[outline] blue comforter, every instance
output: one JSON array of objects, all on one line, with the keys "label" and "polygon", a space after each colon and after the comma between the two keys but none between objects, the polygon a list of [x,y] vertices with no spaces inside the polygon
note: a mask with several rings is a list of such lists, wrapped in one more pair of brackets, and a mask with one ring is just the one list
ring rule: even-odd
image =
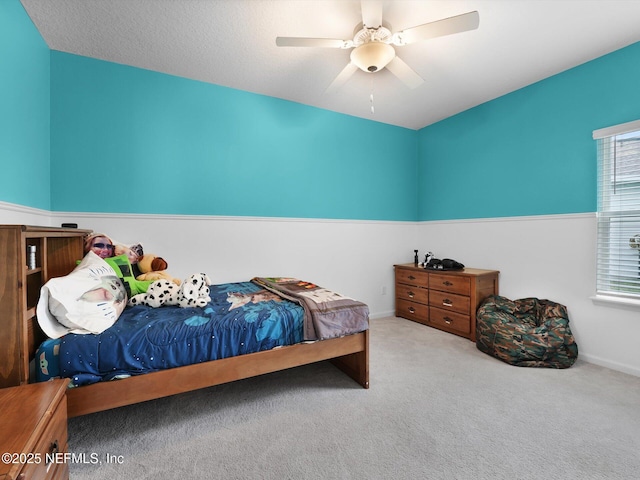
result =
[{"label": "blue comforter", "polygon": [[153,308],[142,306],[127,308],[113,326],[98,335],[69,334],[62,338],[59,354],[60,376],[71,378],[74,385],[78,386],[128,376],[266,350],[302,342],[304,309],[297,304],[280,298],[250,282],[210,285],[211,302],[204,308],[189,308],[169,307]]}]

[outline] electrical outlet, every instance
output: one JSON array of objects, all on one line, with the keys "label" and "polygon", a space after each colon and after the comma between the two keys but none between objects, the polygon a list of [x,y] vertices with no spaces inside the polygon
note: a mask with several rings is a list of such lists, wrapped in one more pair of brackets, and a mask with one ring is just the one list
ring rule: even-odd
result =
[{"label": "electrical outlet", "polygon": [[381,289],[381,295],[386,295],[387,293],[387,288],[386,286],[382,286]]}]

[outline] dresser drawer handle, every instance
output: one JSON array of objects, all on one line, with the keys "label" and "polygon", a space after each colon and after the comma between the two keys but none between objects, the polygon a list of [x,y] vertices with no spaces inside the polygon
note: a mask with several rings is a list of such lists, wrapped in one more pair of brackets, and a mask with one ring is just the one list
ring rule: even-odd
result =
[{"label": "dresser drawer handle", "polygon": [[443,318],[445,322],[447,325],[451,325],[453,322],[453,320],[452,319],[448,317],[445,317]]},{"label": "dresser drawer handle", "polygon": [[447,280],[448,281],[444,281],[443,284],[443,285],[447,286],[451,286],[454,284],[452,283]]},{"label": "dresser drawer handle", "polygon": [[408,278],[410,280],[414,280],[417,278],[412,275],[409,275]]},{"label": "dresser drawer handle", "polygon": [[444,306],[451,307],[453,306],[453,302],[452,301],[448,299],[444,299],[442,302],[443,307]]},{"label": "dresser drawer handle", "polygon": [[407,295],[411,298],[413,298],[415,295],[415,293],[411,291],[407,291]]},{"label": "dresser drawer handle", "polygon": [[[47,457],[50,459],[55,458],[55,457],[59,452],[59,443],[57,439],[51,443],[49,450],[49,454]],[[47,462],[50,463],[52,462]]]},{"label": "dresser drawer handle", "polygon": [[409,307],[408,309],[411,314],[414,314],[415,312],[415,308],[413,307]]}]

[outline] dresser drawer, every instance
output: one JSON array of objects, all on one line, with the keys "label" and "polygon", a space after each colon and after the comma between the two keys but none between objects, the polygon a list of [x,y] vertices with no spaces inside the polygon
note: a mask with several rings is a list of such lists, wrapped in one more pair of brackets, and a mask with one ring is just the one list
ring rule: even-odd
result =
[{"label": "dresser drawer", "polygon": [[427,289],[415,286],[400,284],[396,284],[396,296],[401,299],[424,304],[429,304],[429,292]]},{"label": "dresser drawer", "polygon": [[[68,466],[62,457],[58,456],[57,461],[52,456],[57,453],[62,453],[67,451],[67,418],[66,414],[67,408],[66,396],[63,396],[38,442],[33,452],[40,462],[28,464],[24,466],[20,474],[24,474],[24,479],[57,479],[68,478]],[[52,463],[46,461],[54,459]]]},{"label": "dresser drawer", "polygon": [[443,310],[439,308],[430,307],[429,316],[429,323],[433,326],[465,335],[469,335],[471,330],[470,325],[471,323],[470,316],[450,311]]},{"label": "dresser drawer", "polygon": [[471,282],[468,277],[443,274],[429,273],[429,289],[431,289],[465,295],[470,295],[470,286]]},{"label": "dresser drawer", "polygon": [[429,281],[429,276],[428,272],[424,271],[410,270],[400,268],[396,270],[396,282],[405,284],[421,286],[427,288]]},{"label": "dresser drawer", "polygon": [[427,323],[429,320],[429,307],[426,305],[419,304],[400,299],[396,299],[396,316],[398,316],[422,323]]},{"label": "dresser drawer", "polygon": [[435,290],[431,290],[429,294],[429,305],[440,308],[445,310],[449,310],[469,315],[470,307],[470,297],[451,293],[443,292]]}]

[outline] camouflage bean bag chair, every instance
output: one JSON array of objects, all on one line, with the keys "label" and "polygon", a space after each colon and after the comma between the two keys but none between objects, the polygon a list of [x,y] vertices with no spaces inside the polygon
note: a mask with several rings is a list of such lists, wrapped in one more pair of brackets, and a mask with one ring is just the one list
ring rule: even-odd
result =
[{"label": "camouflage bean bag chair", "polygon": [[534,298],[526,298],[513,301],[501,296],[490,296],[482,303],[477,312],[476,346],[481,351],[512,365],[531,367],[566,368],[572,366],[578,356],[578,347],[570,330],[568,314],[565,306],[551,301]]}]

